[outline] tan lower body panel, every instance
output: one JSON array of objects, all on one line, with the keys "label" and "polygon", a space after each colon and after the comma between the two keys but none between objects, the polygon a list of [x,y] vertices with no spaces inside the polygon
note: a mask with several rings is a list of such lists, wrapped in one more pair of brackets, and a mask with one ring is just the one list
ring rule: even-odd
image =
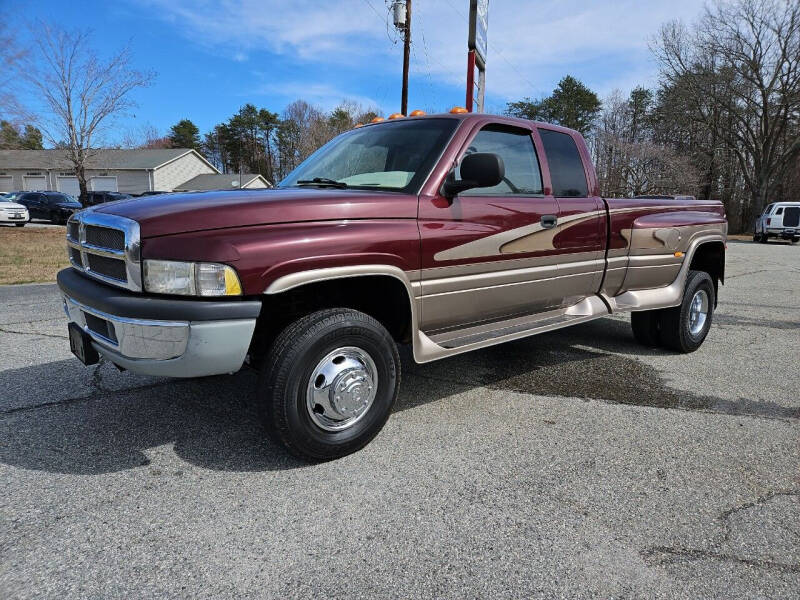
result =
[{"label": "tan lower body panel", "polygon": [[597,291],[603,274],[604,261],[597,259],[597,252],[588,252],[569,256],[571,258],[590,259],[558,264],[565,257],[556,255],[429,269],[423,271],[420,292],[420,327],[426,332],[494,319],[505,316],[534,313],[571,305]]}]

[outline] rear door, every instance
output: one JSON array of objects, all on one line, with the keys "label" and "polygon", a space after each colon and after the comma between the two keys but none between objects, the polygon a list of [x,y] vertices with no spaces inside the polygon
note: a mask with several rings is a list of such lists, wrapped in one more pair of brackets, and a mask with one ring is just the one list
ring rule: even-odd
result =
[{"label": "rear door", "polygon": [[606,214],[603,199],[596,195],[589,155],[584,156],[581,150],[585,150],[583,143],[579,145],[572,133],[544,126],[537,126],[547,163],[552,193],[558,205],[558,224],[553,241],[553,251],[559,257],[558,272],[558,283],[562,296],[561,306],[570,306],[599,291],[605,267],[606,231]]},{"label": "rear door", "polygon": [[552,245],[548,242],[550,227],[555,225],[557,204],[553,197],[544,194],[541,170],[531,128],[492,123],[475,129],[467,136],[456,159],[458,166],[465,155],[478,152],[496,153],[504,160],[506,178],[493,188],[476,188],[463,192],[451,200],[438,195],[421,199],[419,219],[422,248],[421,270],[421,330],[432,331],[546,310],[559,305],[560,295],[551,284],[557,269]]},{"label": "rear door", "polygon": [[797,229],[800,224],[800,206],[787,206],[784,208],[783,221],[783,227],[791,229]]},{"label": "rear door", "polygon": [[42,218],[43,210],[42,203],[43,199],[43,195],[38,193],[29,192],[21,195],[18,200],[18,202],[24,205],[28,208],[30,217],[33,218]]}]

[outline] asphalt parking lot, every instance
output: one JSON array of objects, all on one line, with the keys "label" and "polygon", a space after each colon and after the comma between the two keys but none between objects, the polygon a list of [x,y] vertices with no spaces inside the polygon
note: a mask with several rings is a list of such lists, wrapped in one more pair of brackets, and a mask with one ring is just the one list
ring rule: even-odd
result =
[{"label": "asphalt parking lot", "polygon": [[423,366],[406,363],[399,405],[383,432],[364,451],[331,463],[311,465],[297,461],[264,438],[255,416],[252,372],[186,382],[123,374],[107,364],[85,369],[69,353],[65,322],[54,285],[0,287],[0,597],[100,598],[117,597],[497,598],[502,597],[795,598],[800,596],[800,394],[798,386],[798,344],[800,340],[800,246],[730,242],[726,282],[710,336],[698,353],[683,356],[636,346],[626,317],[610,318]]}]

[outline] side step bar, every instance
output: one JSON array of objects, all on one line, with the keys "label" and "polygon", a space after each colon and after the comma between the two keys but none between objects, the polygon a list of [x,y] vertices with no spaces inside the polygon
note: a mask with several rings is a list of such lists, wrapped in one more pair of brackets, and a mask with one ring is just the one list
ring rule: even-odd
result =
[{"label": "side step bar", "polygon": [[418,331],[420,355],[415,357],[418,362],[424,362],[468,351],[534,335],[588,321],[611,314],[608,305],[598,296],[591,296],[568,308],[533,315],[529,315],[442,332],[432,332],[430,336]]}]

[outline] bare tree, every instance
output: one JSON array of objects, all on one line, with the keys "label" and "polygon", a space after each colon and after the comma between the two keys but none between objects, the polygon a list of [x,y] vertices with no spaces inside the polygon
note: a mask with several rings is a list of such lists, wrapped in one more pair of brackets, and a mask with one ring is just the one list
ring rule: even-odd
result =
[{"label": "bare tree", "polygon": [[95,152],[105,131],[121,116],[134,106],[130,96],[135,89],[149,85],[155,75],[131,69],[129,48],[126,47],[106,61],[100,59],[89,45],[89,34],[85,32],[71,33],[41,23],[36,29],[34,50],[22,63],[19,73],[32,91],[31,98],[41,104],[38,108],[40,127],[50,143],[64,148],[66,158],[72,163],[80,188],[81,199],[85,201],[87,190],[86,170],[88,161]]},{"label": "bare tree", "polygon": [[743,223],[749,223],[768,201],[775,186],[800,152],[800,131],[797,126],[800,115],[800,4],[790,0],[736,0],[732,2],[718,2],[707,9],[698,24],[690,30],[676,21],[663,26],[653,48],[667,85],[683,94],[682,100],[691,110],[687,114],[712,132],[712,139],[722,143],[738,162],[750,199],[741,216]]},{"label": "bare tree", "polygon": [[19,47],[12,30],[12,22],[8,17],[8,8],[4,7],[4,14],[0,22],[0,115],[12,121],[26,120],[28,116],[19,103],[16,95],[9,91],[9,85],[13,79],[13,75],[17,67],[24,58],[26,54],[25,50]]}]

